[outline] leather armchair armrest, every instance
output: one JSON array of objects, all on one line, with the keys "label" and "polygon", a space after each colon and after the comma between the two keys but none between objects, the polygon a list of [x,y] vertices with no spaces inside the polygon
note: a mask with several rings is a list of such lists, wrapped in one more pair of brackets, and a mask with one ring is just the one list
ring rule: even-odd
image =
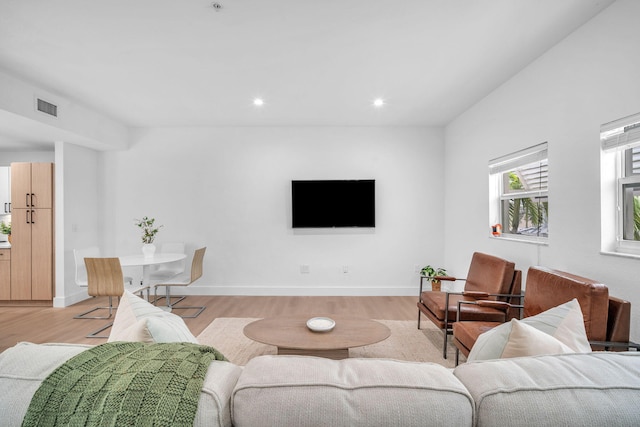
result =
[{"label": "leather armchair armrest", "polygon": [[479,306],[485,307],[489,307],[504,311],[509,310],[507,309],[512,308],[512,305],[508,303],[500,301],[488,300],[480,300],[475,303]]},{"label": "leather armchair armrest", "polygon": [[[456,321],[460,321],[460,317],[461,307],[462,304],[469,304],[481,306],[494,308],[506,312],[512,308],[522,309],[525,306],[521,305],[511,304],[506,302],[491,300],[480,300],[470,301],[460,300],[457,304],[457,308]],[[517,297],[517,294],[512,296]]]},{"label": "leather armchair armrest", "polygon": [[450,276],[436,276],[432,278],[435,279],[442,281],[450,281],[465,280],[467,279],[463,279],[457,278]]},{"label": "leather armchair armrest", "polygon": [[465,279],[461,279],[450,276],[428,276],[420,275],[420,285],[419,294],[421,294],[423,290],[423,280],[426,279],[430,281],[436,279],[440,281],[450,281],[467,280]]},{"label": "leather armchair armrest", "polygon": [[487,298],[491,295],[487,292],[477,291],[463,291],[461,295],[466,296],[477,299],[483,298]]}]

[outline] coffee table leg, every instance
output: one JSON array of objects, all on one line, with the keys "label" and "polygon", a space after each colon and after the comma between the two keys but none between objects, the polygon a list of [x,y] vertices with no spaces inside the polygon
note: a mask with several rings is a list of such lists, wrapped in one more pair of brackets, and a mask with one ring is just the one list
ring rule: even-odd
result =
[{"label": "coffee table leg", "polygon": [[323,357],[336,360],[349,358],[349,352],[348,348],[341,349],[321,350],[316,350],[294,349],[288,348],[278,347],[278,355],[297,355],[310,356]]}]

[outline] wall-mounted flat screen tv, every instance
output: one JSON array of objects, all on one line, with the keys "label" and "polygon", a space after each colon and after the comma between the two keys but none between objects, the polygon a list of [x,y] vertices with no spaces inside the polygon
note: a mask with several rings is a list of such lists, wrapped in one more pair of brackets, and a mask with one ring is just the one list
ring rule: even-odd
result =
[{"label": "wall-mounted flat screen tv", "polygon": [[350,227],[375,227],[375,180],[292,180],[292,228],[327,228]]}]

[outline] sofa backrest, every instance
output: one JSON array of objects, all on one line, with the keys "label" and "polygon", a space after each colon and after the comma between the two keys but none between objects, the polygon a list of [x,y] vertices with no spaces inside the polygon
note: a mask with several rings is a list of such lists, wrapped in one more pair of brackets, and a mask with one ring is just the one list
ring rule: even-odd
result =
[{"label": "sofa backrest", "polygon": [[607,337],[607,325],[609,306],[608,288],[603,284],[596,281],[561,271],[536,266],[529,268],[526,283],[523,316],[527,317],[535,315],[576,298],[580,305],[584,319],[586,333],[589,340],[604,341]]},{"label": "sofa backrest", "polygon": [[512,284],[514,280],[515,267],[514,263],[494,256],[478,252],[474,252],[467,276],[464,291],[476,291],[487,292],[493,294],[506,294],[510,292]]}]

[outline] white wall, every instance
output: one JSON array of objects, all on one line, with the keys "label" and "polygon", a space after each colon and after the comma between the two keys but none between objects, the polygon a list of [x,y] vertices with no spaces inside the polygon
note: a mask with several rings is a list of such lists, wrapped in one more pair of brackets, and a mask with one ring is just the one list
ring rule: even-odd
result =
[{"label": "white wall", "polygon": [[9,166],[13,162],[54,162],[55,154],[53,150],[49,151],[29,151],[25,152],[11,151],[6,151],[0,152],[0,166]]},{"label": "white wall", "polygon": [[[108,252],[127,253],[141,251],[140,233],[132,221],[145,215],[156,218],[156,223],[164,225],[155,242],[185,241],[193,248],[198,244],[206,245],[205,274],[191,294],[392,295],[417,295],[418,277],[414,266],[442,262],[444,214],[440,204],[443,194],[442,170],[443,148],[442,130],[421,128],[166,128],[139,131],[128,151],[102,153],[103,194],[105,221],[104,239]],[[291,227],[290,182],[294,179],[371,179],[376,179],[377,226],[374,230],[295,232]],[[311,274],[300,274],[301,264],[310,265]],[[349,266],[349,274],[341,272],[344,265]]]},{"label": "white wall", "polygon": [[78,287],[75,282],[75,266],[73,254],[73,249],[91,246],[102,246],[100,229],[102,222],[102,216],[99,207],[99,164],[100,154],[94,150],[68,143],[56,143],[56,296],[54,300],[54,307],[64,307],[87,298],[87,289]]},{"label": "white wall", "polygon": [[[446,223],[445,260],[450,268],[461,271],[467,268],[472,251],[484,251],[513,260],[524,272],[530,265],[544,265],[599,280],[608,285],[611,294],[632,301],[632,339],[640,340],[640,259],[628,259],[600,254],[600,159],[599,125],[640,111],[640,57],[637,53],[640,30],[636,17],[640,15],[640,2],[632,0],[619,0],[449,125],[446,130],[445,173]],[[544,141],[549,141],[549,176],[550,230],[549,245],[544,247],[489,238],[488,197],[488,160]]]},{"label": "white wall", "polygon": [[[128,128],[124,125],[73,100],[59,95],[6,73],[4,70],[0,70],[0,123],[0,127],[6,135],[21,135],[30,141],[65,141],[103,149],[124,149],[128,146],[129,138]],[[57,105],[57,117],[51,117],[36,110],[35,105],[37,97]]]}]

